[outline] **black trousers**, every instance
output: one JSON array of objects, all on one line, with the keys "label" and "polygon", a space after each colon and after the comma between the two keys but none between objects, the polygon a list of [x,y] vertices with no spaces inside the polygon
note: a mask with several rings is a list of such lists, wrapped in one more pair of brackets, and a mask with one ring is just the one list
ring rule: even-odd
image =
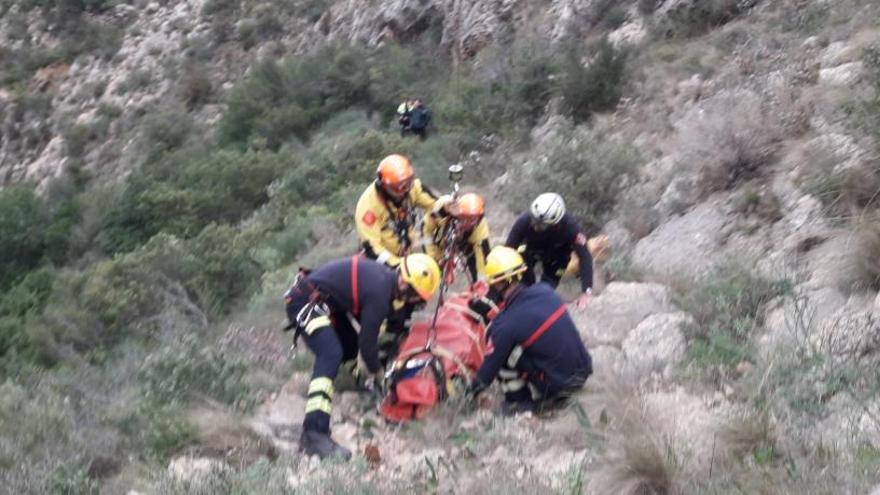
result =
[{"label": "black trousers", "polygon": [[564,256],[547,256],[542,254],[525,252],[524,259],[528,268],[524,275],[523,280],[527,285],[531,285],[536,282],[535,267],[539,262],[541,264],[542,272],[540,281],[548,284],[553,287],[557,287],[562,276],[563,276],[571,258],[571,252]]},{"label": "black trousers", "polygon": [[345,313],[334,312],[327,305],[315,304],[312,291],[304,290],[295,287],[290,290],[286,309],[290,321],[299,323],[297,330],[315,356],[314,366],[308,392],[303,429],[329,433],[334,391],[333,383],[343,362],[358,358],[358,335],[350,323]]}]

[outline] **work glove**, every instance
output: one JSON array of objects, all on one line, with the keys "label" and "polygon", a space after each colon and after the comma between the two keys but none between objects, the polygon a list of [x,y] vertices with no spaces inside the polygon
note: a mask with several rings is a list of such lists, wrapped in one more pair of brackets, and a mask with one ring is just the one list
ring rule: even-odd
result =
[{"label": "work glove", "polygon": [[472,298],[468,302],[469,309],[480,317],[484,325],[488,325],[491,320],[497,315],[499,309],[493,301],[487,297],[483,296],[477,296]]}]

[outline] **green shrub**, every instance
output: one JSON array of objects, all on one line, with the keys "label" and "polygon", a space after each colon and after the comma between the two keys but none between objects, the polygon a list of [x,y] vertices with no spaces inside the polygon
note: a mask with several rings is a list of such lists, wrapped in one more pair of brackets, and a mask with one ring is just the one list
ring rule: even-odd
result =
[{"label": "green shrub", "polygon": [[50,299],[50,295],[55,274],[45,268],[28,273],[19,283],[0,295],[0,356],[8,365],[13,358],[10,354],[24,357],[31,354],[32,348],[27,332],[27,323],[30,316],[40,314]]},{"label": "green shrub", "polygon": [[505,88],[502,84],[483,83],[464,78],[454,78],[437,98],[434,107],[435,117],[438,122],[442,122],[443,129],[453,132],[475,134],[479,136],[495,133],[508,124],[505,118],[506,95]]},{"label": "green shrub", "polygon": [[626,83],[626,70],[627,52],[616,50],[606,37],[594,48],[595,56],[588,66],[583,66],[580,49],[568,49],[563,61],[563,71],[559,88],[567,113],[577,123],[588,121],[593,113],[614,110],[622,96]]},{"label": "green shrub", "polygon": [[225,403],[246,405],[249,399],[249,390],[244,381],[244,376],[247,369],[243,363],[210,347],[202,347],[193,339],[185,339],[147,358],[139,374],[139,379],[144,392],[144,401],[165,405],[181,404],[194,397],[207,398]]},{"label": "green shrub", "polygon": [[619,195],[627,180],[634,172],[640,158],[637,152],[627,145],[611,139],[601,130],[594,130],[587,133],[565,134],[559,145],[546,150],[539,148],[535,150],[521,173],[514,175],[517,179],[510,181],[511,199],[518,208],[528,204],[541,192],[553,191],[563,196],[570,212],[577,217],[588,232],[595,232],[600,229],[615,206]]},{"label": "green shrub", "polygon": [[684,2],[667,12],[663,22],[658,24],[657,29],[660,34],[666,37],[691,37],[700,35],[716,27],[723,25],[746,12],[757,3],[757,0],[701,0],[693,2]]},{"label": "green shrub", "polygon": [[228,311],[228,306],[233,300],[249,291],[258,280],[261,274],[259,267],[249,254],[250,246],[247,239],[238,235],[237,230],[231,227],[213,224],[208,226],[197,236],[188,243],[188,247],[197,262],[192,277],[184,281],[186,286],[196,293],[203,307],[222,313]]},{"label": "green shrub", "polygon": [[48,217],[45,207],[29,186],[13,186],[0,191],[0,290],[5,289],[39,264],[43,256],[45,245],[44,233],[48,222]]},{"label": "green shrub", "polygon": [[98,482],[90,478],[86,469],[76,463],[64,465],[54,471],[49,482],[51,493],[62,495],[99,495],[100,492]]},{"label": "green shrub", "polygon": [[207,66],[195,64],[190,64],[185,67],[179,82],[180,90],[183,99],[190,110],[210,102],[213,96],[213,88]]},{"label": "green shrub", "polygon": [[752,339],[762,326],[765,306],[774,299],[788,291],[788,283],[784,281],[773,281],[757,275],[744,265],[731,264],[720,267],[715,273],[691,287],[678,298],[679,306],[694,316],[696,324],[688,330],[688,352],[690,359],[703,367],[720,367],[721,371],[728,371],[741,361],[750,359],[752,352]]},{"label": "green shrub", "polygon": [[156,233],[163,232],[186,238],[195,236],[207,225],[213,222],[222,224],[236,222],[268,200],[267,186],[282,174],[282,170],[288,166],[290,160],[286,155],[264,152],[239,153],[234,151],[217,151],[209,153],[201,149],[191,148],[160,155],[133,173],[121,198],[107,216],[102,234],[102,245],[111,252],[125,252],[143,244]]},{"label": "green shrub", "polygon": [[295,58],[280,65],[270,60],[261,62],[253,70],[251,76],[233,90],[228,98],[228,109],[219,126],[218,135],[221,143],[242,148],[257,143],[274,150],[293,137],[305,138],[311,130],[336,112],[358,105],[371,108],[370,76],[367,50],[358,47],[338,48],[324,48],[312,56]]},{"label": "green shrub", "polygon": [[161,152],[172,150],[181,146],[185,143],[193,128],[193,120],[185,111],[178,109],[168,109],[146,114],[141,123],[145,140],[150,150]]},{"label": "green shrub", "polygon": [[197,431],[194,425],[187,421],[182,410],[178,406],[160,404],[155,402],[144,402],[136,411],[116,422],[118,428],[131,442],[131,451],[140,458],[164,465],[173,455],[178,453],[186,447],[196,442],[197,438]]}]

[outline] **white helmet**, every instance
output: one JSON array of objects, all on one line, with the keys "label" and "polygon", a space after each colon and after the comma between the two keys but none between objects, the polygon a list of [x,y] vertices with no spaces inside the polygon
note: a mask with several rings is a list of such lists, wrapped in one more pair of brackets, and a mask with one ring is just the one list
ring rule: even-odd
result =
[{"label": "white helmet", "polygon": [[536,198],[531,205],[530,213],[534,220],[545,225],[553,225],[559,222],[565,213],[565,204],[563,198],[559,195],[555,193],[543,193]]}]

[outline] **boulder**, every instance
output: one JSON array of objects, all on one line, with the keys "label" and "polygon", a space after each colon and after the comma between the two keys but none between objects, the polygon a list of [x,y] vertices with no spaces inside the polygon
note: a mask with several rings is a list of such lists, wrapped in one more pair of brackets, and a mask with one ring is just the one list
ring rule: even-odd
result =
[{"label": "boulder", "polygon": [[680,217],[674,218],[660,226],[636,244],[632,259],[634,265],[650,274],[688,278],[697,278],[709,272],[719,262],[728,258],[719,249],[723,243],[726,228],[729,220],[720,206],[713,202],[704,202]]},{"label": "boulder", "polygon": [[627,337],[622,344],[622,350],[627,361],[625,365],[636,371],[642,373],[652,371],[658,371],[666,375],[670,372],[675,365],[681,361],[685,354],[686,344],[682,329],[689,325],[694,325],[695,321],[688,313],[682,312],[655,314],[644,319]]},{"label": "boulder", "polygon": [[231,469],[225,462],[211,458],[183,456],[172,460],[168,467],[168,473],[170,478],[190,491],[196,492],[218,488],[216,484],[223,481]]},{"label": "boulder", "polygon": [[860,80],[864,71],[864,65],[861,61],[842,64],[838,66],[830,68],[820,69],[818,83],[831,86],[853,86]]},{"label": "boulder", "polygon": [[593,299],[587,309],[580,313],[574,312],[572,316],[588,346],[595,346],[620,343],[626,338],[629,332],[650,315],[660,313],[669,313],[675,311],[670,290],[665,286],[654,283],[631,283],[615,282],[608,285],[602,293]]},{"label": "boulder", "polygon": [[616,375],[620,373],[625,361],[624,353],[616,347],[608,345],[602,345],[588,350],[591,356],[593,369],[595,375]]}]

